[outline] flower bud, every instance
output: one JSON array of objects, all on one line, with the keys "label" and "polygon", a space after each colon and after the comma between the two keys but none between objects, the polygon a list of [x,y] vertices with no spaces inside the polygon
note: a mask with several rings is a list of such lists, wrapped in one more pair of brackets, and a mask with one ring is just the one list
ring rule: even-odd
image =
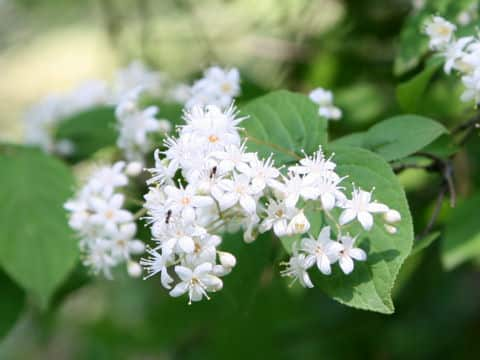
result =
[{"label": "flower bud", "polygon": [[231,272],[231,268],[227,268],[221,265],[215,265],[213,268],[213,274],[217,276],[224,276],[230,273]]},{"label": "flower bud", "polygon": [[128,274],[132,277],[136,278],[140,277],[142,273],[142,269],[140,265],[138,263],[131,261],[130,261],[127,266],[127,268]]},{"label": "flower bud", "polygon": [[135,161],[130,163],[129,163],[126,168],[125,173],[129,176],[137,176],[141,173],[143,169],[143,165],[141,162]]},{"label": "flower bud", "polygon": [[395,223],[400,221],[401,219],[401,215],[398,211],[391,209],[390,209],[385,213],[384,214],[384,218],[386,222],[391,223]]},{"label": "flower bud", "polygon": [[389,234],[393,234],[392,235],[397,233],[397,228],[391,225],[385,224],[384,226],[386,230]]},{"label": "flower bud", "polygon": [[236,264],[236,260],[235,256],[231,254],[232,253],[218,251],[219,258],[221,265],[227,268],[233,268]]},{"label": "flower bud", "polygon": [[145,249],[145,244],[140,240],[133,240],[129,242],[129,249],[132,254],[140,254],[144,253]]},{"label": "flower bud", "polygon": [[287,228],[287,234],[289,235],[306,233],[310,228],[310,224],[304,213],[302,209],[298,214],[293,217],[289,224]]}]

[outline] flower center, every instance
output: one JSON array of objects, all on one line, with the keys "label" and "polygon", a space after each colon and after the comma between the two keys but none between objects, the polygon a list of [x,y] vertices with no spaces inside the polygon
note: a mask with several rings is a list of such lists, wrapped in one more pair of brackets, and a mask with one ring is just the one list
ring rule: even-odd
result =
[{"label": "flower center", "polygon": [[227,93],[231,92],[232,88],[231,84],[229,83],[223,83],[221,86],[221,88],[222,92]]},{"label": "flower center", "polygon": [[214,143],[218,142],[219,138],[215,135],[213,134],[209,136],[208,139],[209,142]]},{"label": "flower center", "polygon": [[282,209],[280,209],[276,211],[275,214],[276,216],[280,218],[283,217],[284,213]]},{"label": "flower center", "polygon": [[182,205],[186,205],[185,206],[190,204],[191,200],[189,197],[183,197],[181,201]]},{"label": "flower center", "polygon": [[108,219],[112,219],[114,216],[114,212],[111,210],[107,210],[105,213],[105,217]]}]

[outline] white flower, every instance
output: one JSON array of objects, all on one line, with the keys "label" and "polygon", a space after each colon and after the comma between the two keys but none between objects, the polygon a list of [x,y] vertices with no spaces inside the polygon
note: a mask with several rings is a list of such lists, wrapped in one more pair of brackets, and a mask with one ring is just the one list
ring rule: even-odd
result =
[{"label": "white flower", "polygon": [[372,214],[377,213],[383,213],[388,211],[388,207],[386,205],[371,201],[372,196],[372,192],[368,192],[354,188],[352,192],[352,200],[347,200],[341,205],[345,210],[341,214],[339,220],[341,225],[347,224],[356,218],[365,230],[370,230],[373,225],[373,218]]},{"label": "white flower", "polygon": [[213,105],[209,105],[204,108],[196,106],[184,113],[184,119],[186,123],[181,129],[181,137],[185,134],[191,134],[191,140],[196,142],[199,146],[204,146],[208,152],[217,151],[222,151],[228,145],[232,145],[240,146],[240,137],[238,133],[238,125],[246,118],[242,117],[238,118],[236,109],[232,105],[224,111],[218,107]]},{"label": "white flower", "polygon": [[339,178],[335,172],[336,164],[332,161],[333,155],[328,158],[326,158],[322,150],[319,146],[319,150],[315,152],[312,156],[305,155],[305,157],[299,161],[299,165],[291,166],[289,170],[297,174],[304,175],[307,181],[312,182],[318,178],[328,176],[328,177]]},{"label": "white flower", "polygon": [[229,70],[214,66],[204,71],[204,77],[195,82],[189,90],[190,97],[186,102],[186,107],[190,108],[198,105],[202,106],[209,105],[215,105],[221,108],[229,107],[233,100],[240,92],[240,78],[238,70],[234,68]]},{"label": "white flower", "polygon": [[287,229],[289,220],[291,220],[295,214],[295,209],[290,208],[286,206],[284,202],[271,199],[268,204],[266,211],[266,216],[260,225],[259,229],[262,233],[267,231],[273,228],[274,233],[279,237],[287,235]]},{"label": "white flower", "polygon": [[173,178],[177,169],[174,167],[168,167],[168,160],[164,160],[160,159],[160,152],[157,148],[154,153],[155,167],[147,170],[153,175],[147,182],[148,185],[155,183],[161,185],[165,184],[165,183],[169,184],[173,184]]},{"label": "white flower", "polygon": [[289,261],[286,265],[285,269],[281,271],[281,275],[284,276],[293,277],[293,281],[294,283],[297,279],[303,287],[312,288],[314,287],[308,274],[307,270],[314,265],[314,259],[302,253],[298,254],[294,247],[294,256],[290,257]]},{"label": "white flower", "polygon": [[125,166],[125,162],[119,161],[112,166],[108,166],[102,167],[95,171],[90,177],[87,187],[91,189],[94,193],[100,193],[105,196],[110,196],[116,188],[124,186],[128,183],[128,179],[124,172]]},{"label": "white flower", "polygon": [[315,185],[318,190],[321,203],[324,210],[329,211],[334,208],[337,203],[342,204],[345,202],[346,198],[342,191],[344,188],[337,185],[344,179],[342,178],[337,178],[330,176],[323,176],[316,181]]},{"label": "white flower", "polygon": [[118,99],[124,94],[134,88],[141,86],[147,91],[152,94],[158,94],[161,88],[163,81],[162,75],[160,73],[149,70],[141,61],[137,60],[132,62],[126,67],[118,71],[115,77],[114,86],[115,97]]},{"label": "white flower", "polygon": [[234,175],[233,179],[223,179],[218,182],[218,190],[215,190],[212,194],[219,203],[221,209],[224,210],[230,208],[238,203],[247,213],[255,213],[256,207],[255,191],[251,186],[249,177],[243,174]]},{"label": "white flower", "polygon": [[466,75],[462,77],[462,81],[464,86],[465,86],[465,90],[461,96],[461,100],[465,102],[469,101],[474,100],[476,104],[480,103],[480,68],[478,68],[470,75]]},{"label": "white flower", "polygon": [[464,58],[465,54],[464,50],[467,45],[473,40],[473,37],[463,37],[455,41],[450,43],[446,45],[445,50],[441,53],[445,58],[444,70],[446,74],[450,74],[452,69],[456,66],[457,62],[461,59]]},{"label": "white flower", "polygon": [[223,286],[222,280],[216,276],[212,274],[213,267],[211,263],[204,263],[197,266],[193,269],[179,265],[175,266],[175,271],[181,280],[170,292],[171,297],[178,297],[188,292],[189,299],[189,303],[199,301],[204,297],[209,298],[207,292],[216,291],[220,290]]},{"label": "white flower", "polygon": [[278,177],[280,173],[273,165],[273,161],[272,156],[265,160],[260,160],[256,156],[249,160],[249,164],[244,163],[240,163],[237,167],[240,172],[248,176],[251,180],[252,184],[252,188],[255,193],[259,193],[263,191],[267,185],[270,185],[272,180]]},{"label": "white flower", "polygon": [[163,287],[167,289],[171,289],[171,283],[173,282],[173,278],[168,274],[167,267],[169,261],[169,257],[159,253],[157,251],[150,249],[146,249],[150,256],[150,258],[146,259],[141,259],[140,264],[147,270],[147,274],[143,279],[147,279],[159,273],[161,274],[161,282]]},{"label": "white flower", "polygon": [[84,259],[83,262],[84,265],[91,268],[94,274],[102,273],[108,279],[112,279],[111,269],[118,264],[117,263],[111,254],[110,247],[110,242],[104,239],[98,238],[87,243],[87,254]]},{"label": "white flower", "polygon": [[107,199],[96,197],[90,198],[90,206],[95,213],[90,216],[89,221],[93,224],[101,226],[110,234],[116,232],[120,224],[132,221],[133,217],[129,211],[122,209],[124,198],[123,194],[114,194],[111,198]]},{"label": "white flower", "polygon": [[331,91],[324,89],[320,87],[315,89],[310,92],[309,96],[311,100],[319,105],[319,115],[327,119],[338,120],[342,117],[342,113],[340,109],[333,105],[333,95]]},{"label": "white flower", "polygon": [[166,207],[173,211],[174,214],[180,214],[185,221],[190,222],[195,219],[195,208],[208,206],[213,203],[213,199],[208,196],[197,195],[196,190],[193,185],[189,185],[185,188],[182,187],[178,188],[171,185],[166,186],[164,191],[167,197],[166,203]]},{"label": "white flower", "polygon": [[290,208],[294,208],[299,200],[300,196],[307,200],[316,199],[319,195],[318,189],[313,186],[305,181],[302,177],[296,174],[291,172],[287,178],[283,178],[283,183],[276,180],[270,180],[270,187],[279,192],[282,198],[285,199],[285,205]]},{"label": "white flower", "polygon": [[436,50],[441,48],[448,44],[452,38],[454,33],[456,30],[456,26],[443,18],[439,16],[433,16],[427,23],[425,28],[425,32],[430,38],[429,45],[432,50]]},{"label": "white flower", "polygon": [[366,253],[362,249],[353,247],[357,237],[352,237],[348,235],[345,236],[341,236],[339,240],[342,246],[343,247],[339,253],[339,263],[340,267],[345,274],[349,274],[353,271],[354,267],[354,260],[361,261],[366,261],[367,257]]},{"label": "white flower", "polygon": [[223,150],[211,152],[210,156],[218,160],[219,160],[218,170],[220,174],[224,174],[231,171],[235,169],[239,170],[239,166],[242,166],[249,162],[253,161],[255,158],[255,153],[245,153],[245,142],[240,147],[236,145],[230,144],[225,146]]},{"label": "white flower", "polygon": [[330,227],[326,226],[321,230],[317,239],[307,238],[302,239],[301,244],[301,250],[305,252],[314,259],[320,272],[326,275],[331,275],[331,264],[335,263],[338,260],[340,252],[344,247],[339,243],[330,239]]}]

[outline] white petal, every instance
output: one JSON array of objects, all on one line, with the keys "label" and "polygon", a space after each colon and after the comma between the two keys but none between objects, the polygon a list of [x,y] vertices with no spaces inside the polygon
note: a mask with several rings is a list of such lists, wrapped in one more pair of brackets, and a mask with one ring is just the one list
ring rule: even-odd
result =
[{"label": "white petal", "polygon": [[186,253],[191,253],[193,252],[195,248],[195,244],[192,238],[188,236],[182,236],[178,241],[179,248]]},{"label": "white petal", "polygon": [[322,273],[325,275],[330,275],[331,273],[331,269],[330,262],[327,256],[326,255],[322,255],[317,258],[317,266],[321,273]]},{"label": "white petal", "polygon": [[254,213],[256,210],[256,203],[254,199],[250,196],[245,195],[241,196],[240,197],[239,202],[241,203],[240,204],[245,211],[249,213]]},{"label": "white petal", "polygon": [[339,260],[339,264],[342,270],[345,274],[349,274],[353,271],[354,267],[354,265],[353,260],[348,256],[345,255],[341,256]]},{"label": "white petal", "polygon": [[347,209],[343,211],[340,216],[339,219],[340,224],[343,225],[348,223],[352,221],[356,216],[357,215],[355,211],[351,209]]},{"label": "white petal", "polygon": [[301,283],[304,287],[313,288],[314,286],[307,272],[305,272],[307,271],[303,272],[302,277],[300,280]]},{"label": "white petal", "polygon": [[326,210],[328,211],[332,209],[335,205],[335,197],[333,194],[329,193],[325,193],[321,195],[321,199],[322,207]]},{"label": "white petal", "polygon": [[360,211],[357,216],[358,220],[361,224],[364,229],[368,231],[369,230],[372,228],[373,224],[373,216],[369,213],[365,211]]},{"label": "white petal", "polygon": [[166,268],[163,268],[161,271],[161,283],[164,288],[169,289],[171,288],[170,283],[174,282],[173,281],[173,278],[169,275]]},{"label": "white petal", "polygon": [[170,292],[169,294],[173,297],[178,297],[184,294],[188,291],[189,285],[187,282],[181,282],[175,286]]},{"label": "white petal", "polygon": [[176,265],[178,266],[175,266],[175,271],[182,281],[189,281],[192,279],[193,273],[191,269],[180,265]]},{"label": "white petal", "polygon": [[366,252],[359,248],[353,248],[349,250],[349,256],[354,259],[360,261],[365,261],[367,258]]},{"label": "white petal", "polygon": [[204,207],[213,204],[213,200],[211,197],[207,196],[194,196],[192,199],[192,205],[196,207]]}]

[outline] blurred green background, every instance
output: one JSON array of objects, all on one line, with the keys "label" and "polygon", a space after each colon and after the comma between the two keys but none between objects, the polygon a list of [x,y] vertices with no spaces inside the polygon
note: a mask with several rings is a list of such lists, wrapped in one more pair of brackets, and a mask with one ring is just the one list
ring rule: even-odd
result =
[{"label": "blurred green background", "polygon": [[[179,80],[189,81],[208,65],[238,66],[242,75],[243,98],[249,98],[272,89],[283,88],[304,92],[319,86],[333,89],[344,118],[331,126],[332,137],[365,129],[373,123],[400,112],[395,96],[395,87],[417,71],[415,67],[400,75],[393,72],[401,27],[416,10],[409,0],[205,0],[201,1],[187,0],[0,0],[0,140],[21,141],[23,132],[22,115],[28,105],[51,92],[68,90],[83,80],[93,78],[109,79],[118,68],[137,58]],[[420,255],[408,259],[395,290],[396,314],[388,316],[354,310],[338,304],[316,290],[306,292],[288,285],[278,274],[277,243],[265,236],[255,243],[256,251],[239,241],[234,252],[238,255],[238,266],[225,283],[225,290],[208,302],[189,306],[181,299],[170,299],[156,280],[137,281],[117,273],[115,281],[90,280],[80,267],[72,274],[49,311],[42,312],[29,305],[13,330],[0,344],[0,359],[265,359],[357,359],[468,359],[480,358],[480,280],[477,263],[466,265],[451,272],[443,271],[439,258],[438,241]],[[458,85],[455,79],[443,77],[435,80],[418,113],[431,116],[449,126],[465,118],[468,112],[458,101]],[[428,221],[440,178],[416,170],[402,172],[401,180],[406,187],[417,231]],[[460,195],[466,196],[479,185],[480,143],[478,139],[469,145],[470,155],[460,154],[455,164]],[[2,291],[0,301],[9,294]],[[450,210],[446,204],[442,216]]]}]

